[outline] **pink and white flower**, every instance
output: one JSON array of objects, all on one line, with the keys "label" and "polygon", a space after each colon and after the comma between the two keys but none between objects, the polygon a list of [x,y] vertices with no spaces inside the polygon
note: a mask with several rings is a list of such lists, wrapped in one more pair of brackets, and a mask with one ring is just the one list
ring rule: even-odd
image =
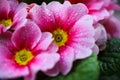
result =
[{"label": "pink and white flower", "polygon": [[0,33],[2,33],[8,30],[9,29],[10,29],[14,30],[20,26],[24,25],[26,21],[27,12],[25,8],[25,6],[28,6],[26,4],[21,2],[21,4],[20,2],[19,4],[17,0],[0,0]]},{"label": "pink and white flower", "polygon": [[47,5],[44,2],[41,6],[37,5],[31,8],[29,12],[29,18],[37,23],[40,28],[42,32],[47,31],[52,33],[54,38],[53,44],[55,44],[59,47],[59,51],[58,52],[60,55],[60,60],[57,64],[53,69],[48,71],[49,72],[45,73],[51,76],[54,76],[58,74],[60,72],[65,75],[71,70],[73,62],[74,61],[77,59],[83,59],[89,57],[92,53],[92,47],[94,46],[95,42],[94,37],[94,33],[95,31],[93,27],[93,20],[91,16],[89,14],[88,16],[88,11],[87,7],[83,4],[81,3],[73,5],[72,5],[67,1],[66,1],[62,4],[61,4],[58,2],[52,2]]},{"label": "pink and white flower", "polygon": [[[3,79],[10,78],[23,77],[24,75],[25,79],[26,80],[34,80],[36,72],[40,71],[45,72],[48,70],[53,68],[58,61],[59,59],[59,54],[57,53],[56,52],[58,48],[54,45],[51,45],[52,40],[53,42],[52,34],[51,34],[48,32],[41,33],[41,31],[37,25],[34,22],[28,21],[25,26],[22,26],[21,28],[14,30],[16,31],[12,34],[9,32],[7,32],[0,34],[0,78]],[[52,48],[52,50],[49,49]]]}]

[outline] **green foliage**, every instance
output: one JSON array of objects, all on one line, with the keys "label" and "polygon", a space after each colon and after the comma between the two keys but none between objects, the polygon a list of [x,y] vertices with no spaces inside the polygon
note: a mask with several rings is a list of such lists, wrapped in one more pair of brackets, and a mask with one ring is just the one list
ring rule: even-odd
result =
[{"label": "green foliage", "polygon": [[100,52],[99,59],[99,63],[100,67],[101,75],[108,75],[106,76],[111,75],[112,75],[116,73],[120,73],[120,39],[115,38],[113,39],[112,39],[107,42],[107,46],[105,50],[105,52],[104,50],[101,54]]},{"label": "green foliage", "polygon": [[56,77],[52,78],[51,79],[50,77],[43,80],[98,80],[99,71],[98,60],[97,62],[97,57],[94,53],[92,56],[82,61],[77,61],[74,63],[74,67],[71,72],[67,75],[66,76],[60,75]]}]

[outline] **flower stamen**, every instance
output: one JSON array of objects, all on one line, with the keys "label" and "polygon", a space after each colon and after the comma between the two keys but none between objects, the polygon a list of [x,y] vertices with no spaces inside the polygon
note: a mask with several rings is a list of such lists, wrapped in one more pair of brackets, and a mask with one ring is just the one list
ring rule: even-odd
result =
[{"label": "flower stamen", "polygon": [[7,20],[4,19],[0,21],[0,24],[2,24],[6,27],[10,26],[12,24],[12,20],[10,19],[5,19]]},{"label": "flower stamen", "polygon": [[54,31],[53,32],[54,41],[53,42],[59,46],[64,46],[67,40],[67,38],[68,36],[66,32],[61,29],[58,29]]},{"label": "flower stamen", "polygon": [[31,61],[33,58],[34,57],[32,53],[31,52],[31,51],[25,49],[21,50],[17,52],[16,51],[15,60],[19,65],[27,65],[29,61]]}]

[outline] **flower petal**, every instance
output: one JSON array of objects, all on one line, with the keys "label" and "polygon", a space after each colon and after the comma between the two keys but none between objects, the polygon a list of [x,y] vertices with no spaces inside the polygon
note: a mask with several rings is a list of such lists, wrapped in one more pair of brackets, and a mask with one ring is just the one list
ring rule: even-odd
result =
[{"label": "flower petal", "polygon": [[50,46],[49,46],[47,51],[51,53],[59,51],[58,50],[58,46],[55,44],[50,44]]},{"label": "flower petal", "polygon": [[19,4],[18,0],[6,0],[9,2],[10,8],[10,14],[11,16],[14,15],[16,9]]},{"label": "flower petal", "polygon": [[10,10],[10,6],[7,0],[0,0],[0,19],[7,19],[8,18],[8,14]]},{"label": "flower petal", "polygon": [[11,41],[12,33],[10,32],[3,32],[5,33],[1,33],[0,36],[0,45],[3,45],[9,48],[9,50],[13,50],[14,48],[14,47]]},{"label": "flower petal", "polygon": [[53,14],[49,11],[51,10],[48,10],[45,3],[40,6],[36,5],[31,9],[30,8],[29,14],[30,18],[36,22],[38,24],[42,31],[45,31],[46,29],[49,30],[50,29],[51,30],[52,29],[51,26],[55,27],[54,26],[54,22],[55,22]]},{"label": "flower petal", "polygon": [[70,29],[69,34],[70,32],[69,38],[70,36],[70,40],[68,42],[68,46],[69,44],[72,48],[72,45],[79,45],[85,47],[92,48],[94,45],[95,41],[94,37],[95,31],[93,25],[93,20],[91,16],[87,15],[83,16],[80,20],[79,18],[79,21],[76,22],[74,26]]},{"label": "flower petal", "polygon": [[4,25],[0,25],[0,34],[4,32],[5,25],[4,27]]},{"label": "flower petal", "polygon": [[45,72],[44,73],[49,76],[53,76],[53,77],[58,75],[59,73],[59,68],[57,64],[55,67],[49,70],[48,70]]},{"label": "flower petal", "polygon": [[92,47],[93,54],[94,52],[97,56],[99,52],[99,47],[95,44],[93,48]]},{"label": "flower petal", "polygon": [[94,19],[94,23],[98,22],[99,21],[109,17],[110,15],[110,13],[105,9],[101,9],[103,10],[96,11],[92,11],[91,10],[90,15],[92,15]]},{"label": "flower petal", "polygon": [[112,16],[111,18],[103,20],[105,21],[103,24],[106,29],[107,32],[110,36],[110,38],[115,37],[116,38],[120,38],[120,24],[119,19],[115,18],[117,17]]},{"label": "flower petal", "polygon": [[75,55],[75,59],[83,59],[89,57],[92,53],[92,49],[81,46],[77,46],[79,47],[74,47]]},{"label": "flower petal", "polygon": [[41,32],[39,28],[34,22],[30,21],[28,21],[25,26],[18,29],[13,33],[12,40],[13,44],[19,49],[28,48],[26,49],[31,49],[35,47],[39,41],[41,37]]},{"label": "flower petal", "polygon": [[24,26],[27,20],[26,18],[27,16],[27,12],[26,8],[21,8],[23,9],[19,9],[16,13],[15,11],[15,14],[13,18],[12,28],[15,29],[23,26],[23,24]]},{"label": "flower petal", "polygon": [[53,68],[58,61],[60,56],[58,55],[60,54],[55,53],[49,54],[51,53],[42,53],[38,55],[37,55],[31,63],[30,66],[32,71],[33,70],[35,72],[39,71],[40,70],[44,72],[46,72],[48,70]]},{"label": "flower petal", "polygon": [[35,80],[36,78],[36,73],[35,73],[31,71],[30,74],[24,77],[24,80]]},{"label": "flower petal", "polygon": [[52,34],[48,32],[44,32],[43,31],[42,36],[36,48],[34,49],[37,50],[47,50],[48,46],[49,47],[53,40],[52,35]]},{"label": "flower petal", "polygon": [[103,1],[96,1],[98,2],[94,2],[88,5],[89,10],[99,10],[103,7],[104,3]]},{"label": "flower petal", "polygon": [[50,2],[47,6],[47,7],[54,15],[56,24],[58,22],[59,24],[59,22],[63,24],[65,23],[63,22],[67,22],[65,21],[67,17],[66,12],[69,6],[70,8],[71,4],[69,1],[65,1],[62,5],[60,2],[57,1],[54,1]]},{"label": "flower petal", "polygon": [[66,23],[65,26],[67,26],[74,25],[76,21],[80,19],[82,16],[87,14],[88,13],[88,9],[87,8],[84,4],[80,3],[78,3],[78,4],[70,6],[71,7],[68,7],[67,11],[67,15],[68,15],[66,19]]},{"label": "flower petal", "polygon": [[60,71],[63,75],[67,75],[70,71],[72,67],[74,59],[74,55],[75,57],[73,48],[67,46],[67,47],[60,50],[60,61],[58,63],[59,66],[58,66],[60,70]]}]

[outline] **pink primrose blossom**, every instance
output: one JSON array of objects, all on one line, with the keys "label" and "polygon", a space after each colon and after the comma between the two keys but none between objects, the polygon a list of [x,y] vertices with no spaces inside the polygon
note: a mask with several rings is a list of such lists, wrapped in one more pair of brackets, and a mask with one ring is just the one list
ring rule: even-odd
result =
[{"label": "pink primrose blossom", "polygon": [[20,2],[22,3],[18,3],[18,1],[16,0],[0,0],[0,34],[8,30],[9,29],[10,29],[14,30],[20,26],[24,25],[26,21],[27,12],[25,8],[26,5],[27,7],[27,4]]},{"label": "pink primrose blossom", "polygon": [[13,34],[11,32],[7,32],[9,31],[0,34],[0,79],[23,77],[25,77],[25,80],[35,80],[35,76],[38,71],[41,71],[45,73],[47,70],[52,69],[59,60],[60,57],[58,53],[56,53],[58,49],[58,47],[54,45],[51,44],[52,40],[53,42],[52,34],[48,32],[45,32],[41,33],[41,31],[37,25],[34,22],[28,21],[25,25],[21,27],[16,29]]},{"label": "pink primrose blossom", "polygon": [[71,5],[71,3],[67,1],[66,1],[62,4],[58,2],[52,1],[54,2],[50,2],[47,6],[44,2],[41,6],[37,5],[31,8],[29,12],[29,18],[37,23],[40,28],[42,32],[47,31],[52,33],[54,39],[53,44],[56,44],[59,48],[58,52],[60,55],[60,59],[59,61],[54,68],[46,72],[49,76],[55,76],[60,72],[64,75],[68,74],[70,71],[72,67],[74,61],[78,59],[83,59],[89,57],[92,53],[92,49],[95,43],[94,34],[95,31],[93,27],[93,19],[89,14],[88,16],[88,11],[87,7],[83,4],[82,3]]}]

